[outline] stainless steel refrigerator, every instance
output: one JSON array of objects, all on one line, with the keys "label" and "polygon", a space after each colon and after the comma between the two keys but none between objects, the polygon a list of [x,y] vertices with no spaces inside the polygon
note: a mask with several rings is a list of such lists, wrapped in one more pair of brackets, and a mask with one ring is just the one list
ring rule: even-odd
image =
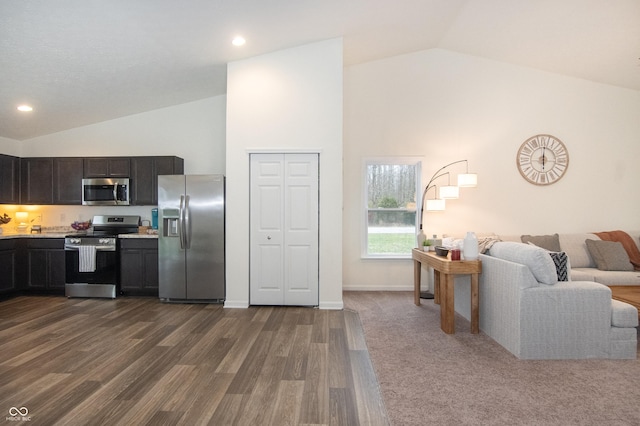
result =
[{"label": "stainless steel refrigerator", "polygon": [[225,299],[225,220],[224,175],[160,175],[158,179],[159,291],[159,297],[165,301],[204,301],[219,302]]}]

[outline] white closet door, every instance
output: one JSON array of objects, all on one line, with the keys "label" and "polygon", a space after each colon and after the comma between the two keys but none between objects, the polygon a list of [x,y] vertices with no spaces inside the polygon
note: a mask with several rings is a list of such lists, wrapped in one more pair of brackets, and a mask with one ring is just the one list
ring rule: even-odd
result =
[{"label": "white closet door", "polygon": [[252,154],[251,158],[250,267],[250,303],[256,305],[318,305],[318,154]]}]

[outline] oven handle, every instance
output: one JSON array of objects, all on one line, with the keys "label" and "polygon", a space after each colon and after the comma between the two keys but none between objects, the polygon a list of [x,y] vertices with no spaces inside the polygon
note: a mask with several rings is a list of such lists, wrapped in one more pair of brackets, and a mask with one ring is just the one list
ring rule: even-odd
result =
[{"label": "oven handle", "polygon": [[[116,247],[114,246],[96,246],[96,250],[99,251],[116,251]],[[65,245],[64,248],[65,251],[78,251],[81,246],[77,245]]]}]

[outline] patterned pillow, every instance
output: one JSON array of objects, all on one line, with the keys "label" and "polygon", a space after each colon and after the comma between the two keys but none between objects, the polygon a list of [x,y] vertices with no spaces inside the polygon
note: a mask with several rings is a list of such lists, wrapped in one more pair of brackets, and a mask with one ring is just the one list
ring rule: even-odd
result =
[{"label": "patterned pillow", "polygon": [[550,255],[556,267],[556,271],[558,279],[558,281],[570,281],[570,271],[568,257],[565,252],[549,252],[549,256]]}]

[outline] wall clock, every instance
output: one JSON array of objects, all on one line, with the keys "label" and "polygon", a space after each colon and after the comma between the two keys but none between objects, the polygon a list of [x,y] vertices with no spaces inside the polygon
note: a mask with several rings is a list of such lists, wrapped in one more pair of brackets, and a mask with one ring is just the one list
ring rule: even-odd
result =
[{"label": "wall clock", "polygon": [[565,174],[569,164],[569,155],[565,145],[557,138],[551,135],[544,134],[540,134],[528,138],[519,148],[516,159],[517,168],[524,179],[533,184],[538,185],[549,185],[554,183],[561,179]]}]

